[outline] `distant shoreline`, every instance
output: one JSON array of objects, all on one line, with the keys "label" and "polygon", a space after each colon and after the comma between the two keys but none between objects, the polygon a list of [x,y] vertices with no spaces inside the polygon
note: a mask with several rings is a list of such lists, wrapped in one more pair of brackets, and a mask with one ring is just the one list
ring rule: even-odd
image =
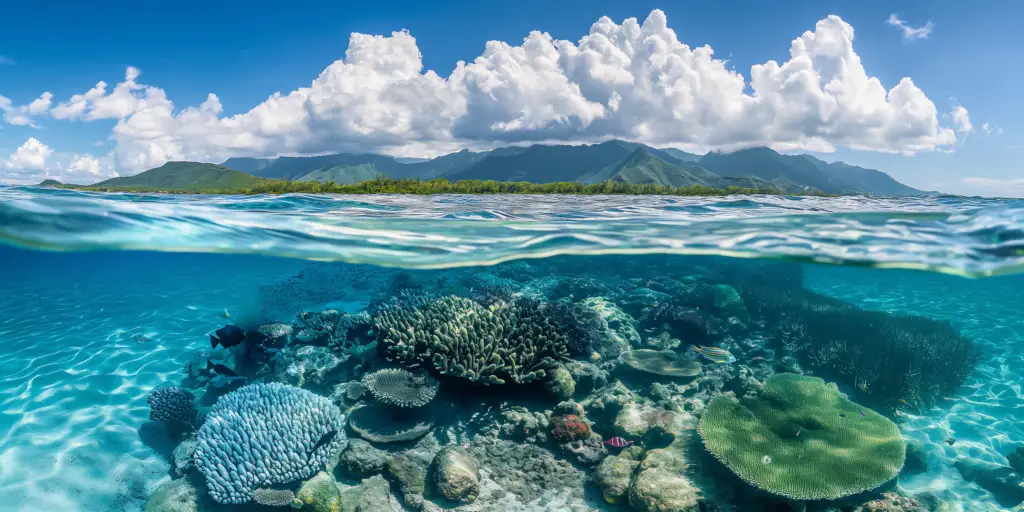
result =
[{"label": "distant shoreline", "polygon": [[418,195],[455,194],[480,195],[509,194],[522,195],[638,195],[701,196],[757,195],[837,196],[837,194],[811,193],[790,193],[775,189],[759,189],[736,187],[714,188],[697,185],[688,187],[669,187],[660,185],[607,182],[588,184],[573,182],[538,183],[467,180],[452,182],[445,179],[424,180],[380,178],[352,184],[345,184],[272,180],[249,187],[230,189],[165,189],[157,187],[104,187],[49,183],[43,183],[37,186],[94,192],[119,193],[147,193],[203,195],[244,195],[297,193],[316,194],[385,194]]}]

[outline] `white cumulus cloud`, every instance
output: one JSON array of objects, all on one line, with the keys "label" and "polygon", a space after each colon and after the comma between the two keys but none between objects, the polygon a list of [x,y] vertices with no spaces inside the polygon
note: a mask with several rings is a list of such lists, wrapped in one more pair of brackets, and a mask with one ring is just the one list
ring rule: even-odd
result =
[{"label": "white cumulus cloud", "polygon": [[67,169],[71,172],[82,172],[99,176],[101,173],[101,165],[98,159],[90,155],[74,155]]},{"label": "white cumulus cloud", "polygon": [[918,39],[926,39],[932,32],[934,25],[932,21],[928,21],[925,26],[917,27],[912,27],[904,21],[900,19],[896,13],[892,13],[886,21],[887,24],[898,28],[902,31],[903,39],[910,41]]},{"label": "white cumulus cloud", "polygon": [[447,77],[423,68],[422,55],[412,35],[402,31],[383,36],[352,33],[346,55],[328,66],[309,86],[274,95],[246,112],[224,117],[219,97],[211,93],[201,105],[177,108],[162,88],[139,83],[140,70],[129,67],[124,80],[111,89],[104,81],[50,110],[57,119],[118,119],[112,138],[117,168],[132,173],[177,159],[219,161],[232,156],[267,156],[351,151],[427,157],[464,147],[475,148],[538,142],[593,142],[614,138],[702,150],[767,145],[778,148],[831,151],[838,147],[907,154],[955,148],[958,132],[971,125],[965,108],[940,116],[936,106],[909,77],[889,88],[867,73],[854,49],[854,28],[837,16],[829,16],[791,42],[788,60],[754,65],[747,76],[728,68],[709,46],[690,47],[679,40],[662,11],[654,10],[642,23],[633,17],[619,24],[604,16],[578,41],[558,40],[543,32],[532,32],[518,45],[491,40],[473,62],[459,62]]},{"label": "white cumulus cloud", "polygon": [[35,184],[45,179],[56,179],[65,183],[80,183],[87,184],[118,175],[114,168],[113,154],[98,157],[88,154],[69,154],[56,152],[46,144],[32,136],[6,158],[0,161],[0,183],[9,184]]},{"label": "white cumulus cloud", "polygon": [[967,109],[961,106],[957,106],[950,114],[953,120],[956,131],[962,133],[967,133],[973,131],[973,126],[969,118]]},{"label": "white cumulus cloud", "polygon": [[17,126],[26,126],[39,127],[34,123],[33,118],[44,114],[48,112],[52,103],[53,94],[45,91],[40,97],[26,105],[18,106],[14,105],[12,100],[0,95],[0,110],[3,114],[3,118],[6,123]]},{"label": "white cumulus cloud", "polygon": [[34,137],[31,137],[3,162],[3,167],[11,170],[20,171],[40,171],[45,168],[47,158],[54,152],[51,148]]}]

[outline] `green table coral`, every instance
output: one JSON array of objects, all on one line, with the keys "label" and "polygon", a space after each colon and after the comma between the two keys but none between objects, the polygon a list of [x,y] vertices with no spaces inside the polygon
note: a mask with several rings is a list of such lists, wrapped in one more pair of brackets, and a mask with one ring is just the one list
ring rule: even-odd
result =
[{"label": "green table coral", "polygon": [[746,482],[767,492],[799,500],[835,499],[873,489],[895,477],[903,467],[906,449],[897,426],[888,419],[841,396],[835,384],[817,378],[791,374],[778,374],[767,380],[760,396],[739,401],[720,395],[710,401],[700,421],[699,432],[707,448],[715,457]]}]

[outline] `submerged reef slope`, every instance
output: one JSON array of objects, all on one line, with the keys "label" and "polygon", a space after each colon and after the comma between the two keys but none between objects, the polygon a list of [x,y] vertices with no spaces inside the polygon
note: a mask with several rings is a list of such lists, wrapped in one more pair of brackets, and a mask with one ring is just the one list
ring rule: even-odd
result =
[{"label": "submerged reef slope", "polygon": [[864,394],[874,404],[889,408],[925,408],[934,405],[938,399],[955,395],[982,357],[980,348],[947,322],[913,315],[897,315],[879,311],[870,311],[802,289],[792,289],[783,291],[758,288],[749,293],[747,302],[755,308],[771,323],[777,326],[776,339],[780,349],[797,357],[820,376],[840,380]]},{"label": "submerged reef slope", "polygon": [[[956,392],[956,383],[979,356],[971,341],[945,323],[866,310],[805,290],[799,267],[783,263],[738,264],[724,259],[629,258],[546,259],[484,268],[394,272],[354,300],[331,300],[318,311],[301,308],[256,329],[264,336],[247,336],[244,344],[216,359],[246,370],[237,380],[257,383],[233,392],[209,377],[209,364],[195,366],[189,385],[205,422],[194,439],[174,439],[196,464],[175,467],[205,501],[197,512],[289,505],[311,511],[392,510],[473,512],[652,511],[748,512],[877,510],[886,503],[918,503],[892,482],[904,466],[906,448],[898,425],[903,410]],[[892,372],[909,372],[908,386],[893,389],[885,376],[865,380],[868,371],[890,371],[880,357],[893,357]],[[948,361],[921,344],[931,341],[949,349],[964,361]],[[834,365],[818,364],[822,349],[845,342],[845,348],[827,351]],[[914,350],[924,353],[928,360],[904,368]],[[374,273],[319,268],[322,275]],[[345,433],[356,439],[341,450]],[[296,295],[312,298],[297,285]]]},{"label": "submerged reef slope", "polygon": [[700,421],[699,432],[707,448],[714,456],[745,481],[764,491],[798,500],[835,499],[874,489],[897,475],[903,466],[906,448],[896,425],[886,418],[842,397],[835,385],[817,378],[790,374],[777,374],[766,382],[761,396],[737,401],[721,395],[711,400]]}]

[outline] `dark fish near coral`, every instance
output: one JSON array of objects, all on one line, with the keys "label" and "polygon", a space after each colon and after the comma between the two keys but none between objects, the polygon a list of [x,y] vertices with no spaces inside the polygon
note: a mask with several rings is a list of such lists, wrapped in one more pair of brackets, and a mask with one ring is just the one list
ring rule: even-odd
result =
[{"label": "dark fish near coral", "polygon": [[211,372],[221,376],[230,377],[236,377],[238,376],[236,372],[226,365],[213,363],[208,359],[206,369]]},{"label": "dark fish near coral", "polygon": [[866,415],[863,410],[861,410],[859,409],[858,411],[862,417],[866,417]]},{"label": "dark fish near coral", "polygon": [[227,325],[219,329],[213,334],[210,335],[211,347],[216,348],[218,344],[226,348],[238,345],[245,339],[245,331],[237,326],[231,325]]},{"label": "dark fish near coral", "polygon": [[951,437],[951,438],[946,439],[945,441],[948,445],[953,446],[957,440],[956,439]]},{"label": "dark fish near coral", "polygon": [[323,435],[310,451],[308,458],[312,458],[313,454],[318,449],[323,446],[327,445],[335,438],[338,433],[336,430],[332,430]]},{"label": "dark fish near coral", "polygon": [[602,443],[617,448],[622,448],[627,447],[635,443],[632,441],[628,441],[621,437],[615,436]]}]

